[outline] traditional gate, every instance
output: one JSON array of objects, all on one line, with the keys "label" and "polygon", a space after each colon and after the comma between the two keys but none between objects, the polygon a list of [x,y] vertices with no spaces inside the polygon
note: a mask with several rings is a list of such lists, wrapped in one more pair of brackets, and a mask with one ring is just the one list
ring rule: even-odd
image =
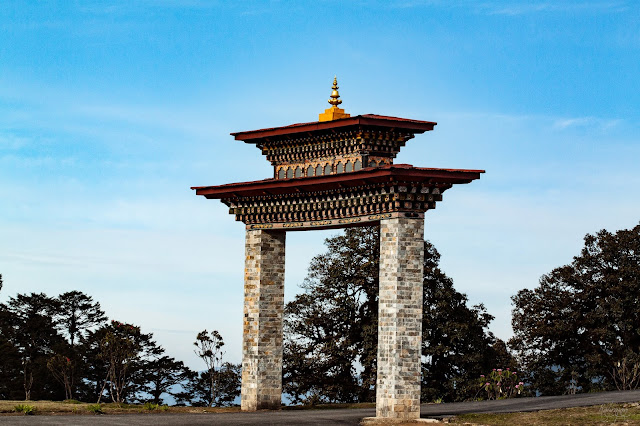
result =
[{"label": "traditional gate", "polygon": [[285,244],[286,232],[370,225],[380,225],[379,315],[378,334],[376,417],[408,419],[418,418],[420,409],[423,236],[424,214],[442,200],[442,193],[456,184],[465,184],[479,178],[483,170],[420,168],[405,164],[394,165],[393,160],[405,143],[416,135],[432,130],[437,123],[377,115],[360,115],[352,117],[341,108],[336,79],[329,102],[332,106],[319,115],[319,121],[231,134],[235,139],[254,144],[274,167],[274,178],[257,181],[191,188],[208,199],[219,199],[230,208],[230,213],[246,225],[243,346],[241,408],[246,411],[268,408],[275,409],[281,407],[282,377]]}]

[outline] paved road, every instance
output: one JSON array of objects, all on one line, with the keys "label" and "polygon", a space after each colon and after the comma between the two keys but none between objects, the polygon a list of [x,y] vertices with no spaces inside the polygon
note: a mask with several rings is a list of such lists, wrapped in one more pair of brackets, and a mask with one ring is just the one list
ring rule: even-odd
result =
[{"label": "paved road", "polygon": [[[249,413],[169,414],[171,413],[94,416],[90,415],[44,416],[0,416],[0,424],[23,425],[78,425],[87,426],[118,425],[127,426],[222,425],[329,425],[357,425],[362,418],[376,415],[374,409],[337,409],[333,410],[267,411]],[[497,413],[541,410],[627,402],[640,402],[640,390],[621,392],[608,392],[567,396],[559,396],[532,398],[520,398],[507,400],[438,404],[426,404],[421,406],[421,417],[442,418],[458,414],[491,412]]]},{"label": "paved road", "polygon": [[421,417],[431,417],[440,418],[458,414],[477,413],[497,413],[534,411],[596,405],[611,403],[640,402],[640,390],[628,391],[605,392],[573,395],[553,396],[530,398],[518,398],[494,401],[486,401],[421,405]]}]

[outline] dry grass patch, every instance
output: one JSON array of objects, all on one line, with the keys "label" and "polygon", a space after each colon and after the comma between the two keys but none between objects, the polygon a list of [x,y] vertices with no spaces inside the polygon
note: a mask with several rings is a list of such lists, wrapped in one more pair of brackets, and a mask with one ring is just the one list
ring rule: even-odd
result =
[{"label": "dry grass patch", "polygon": [[20,401],[0,400],[0,414],[5,415],[17,415],[16,406],[32,406],[34,414],[51,415],[66,415],[70,414],[85,415],[110,414],[155,413],[211,413],[234,412],[240,411],[240,407],[183,407],[163,406],[152,404],[126,404],[104,403],[100,404],[90,403],[84,403],[76,401]]},{"label": "dry grass patch", "polygon": [[[17,415],[16,406],[23,406],[27,405],[34,408],[32,414],[49,415],[98,415],[144,413],[142,414],[165,413],[216,413],[239,412],[241,407],[184,407],[166,406],[147,403],[143,404],[87,403],[72,400],[64,401],[14,401],[0,400],[0,415]],[[285,410],[331,409],[342,408],[346,409],[353,408],[374,408],[376,403],[353,403],[351,404],[322,404],[311,406],[295,406],[281,407]]]},{"label": "dry grass patch", "polygon": [[483,425],[497,425],[509,426],[519,424],[530,426],[601,425],[617,424],[622,425],[640,425],[640,404],[635,403],[631,404],[610,404],[588,407],[581,407],[533,412],[519,413],[489,414],[465,414],[449,419],[449,423]]}]

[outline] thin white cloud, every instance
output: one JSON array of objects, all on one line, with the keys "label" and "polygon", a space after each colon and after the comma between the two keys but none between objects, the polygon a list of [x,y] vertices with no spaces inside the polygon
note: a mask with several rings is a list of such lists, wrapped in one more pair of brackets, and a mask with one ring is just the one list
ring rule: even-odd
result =
[{"label": "thin white cloud", "polygon": [[[540,127],[550,128],[556,130],[562,130],[576,128],[590,128],[600,130],[606,130],[620,126],[624,124],[629,124],[629,121],[619,118],[598,117],[594,116],[574,117],[562,117],[549,115],[523,114],[508,114],[497,112],[491,112],[459,111],[457,112],[438,112],[439,116],[448,120],[461,120],[459,119],[501,123],[500,126],[522,126],[532,122],[538,123]],[[409,111],[407,116],[420,116],[420,112]]]},{"label": "thin white cloud", "polygon": [[[55,128],[78,133],[104,135],[112,131],[114,127],[108,124],[115,123],[138,126],[135,130],[127,128],[127,134],[139,132],[141,128],[176,132],[182,135],[210,138],[215,134],[225,134],[226,128],[211,112],[217,107],[212,104],[192,104],[186,105],[175,102],[166,102],[167,107],[158,106],[158,103],[139,103],[128,101],[107,103],[103,101],[104,95],[99,93],[70,93],[64,89],[49,87],[38,83],[10,84],[0,78],[0,97],[12,102],[10,108],[0,107],[0,125],[13,128],[26,124],[31,128]],[[110,139],[120,135],[111,134]]]},{"label": "thin white cloud", "polygon": [[506,15],[513,16],[529,14],[567,12],[576,13],[585,12],[616,13],[621,12],[627,9],[626,3],[619,1],[587,2],[557,2],[517,2],[509,4],[504,2],[489,2],[478,4],[478,9],[492,15]]},{"label": "thin white cloud", "polygon": [[218,1],[208,0],[139,0],[135,2],[126,1],[112,2],[109,4],[96,3],[92,4],[79,4],[78,9],[84,13],[100,15],[122,14],[143,7],[159,9],[165,8],[172,9],[207,9],[220,8],[221,4]]},{"label": "thin white cloud", "polygon": [[[395,8],[409,8],[431,6],[438,6],[447,5],[454,6],[458,3],[467,3],[465,2],[457,2],[446,3],[440,0],[402,0],[398,1],[392,1],[387,4],[388,7]],[[363,1],[364,5],[369,5],[372,3],[368,1]]]},{"label": "thin white cloud", "polygon": [[50,155],[44,155],[24,156],[12,154],[0,155],[0,168],[7,170],[23,169],[40,170],[60,170],[64,168],[74,167],[78,167],[78,159],[73,157],[57,157]]},{"label": "thin white cloud", "polygon": [[[214,10],[236,11],[243,15],[257,15],[267,13],[271,11],[271,6],[277,1],[266,2],[258,0],[250,1],[246,0],[240,1],[193,0],[192,0],[138,0],[134,2],[126,1],[113,2],[107,5],[99,3],[91,4],[82,4],[77,9],[86,14],[99,16],[120,15],[127,14],[141,9],[148,10],[176,9],[205,11]],[[292,4],[287,7],[295,7],[298,5]]]},{"label": "thin white cloud", "polygon": [[553,124],[552,128],[562,130],[570,128],[595,128],[601,130],[605,130],[617,126],[622,123],[623,120],[619,119],[608,119],[593,117],[588,117],[566,118],[556,119]]},{"label": "thin white cloud", "polygon": [[[464,8],[479,13],[494,15],[506,15],[513,16],[544,13],[564,13],[568,12],[573,13],[618,13],[628,10],[628,4],[624,1],[557,1],[553,2],[547,1],[531,1],[527,2],[519,1],[512,2],[506,1],[492,1],[478,2],[466,0],[451,1],[447,2],[439,0],[401,0],[386,4],[387,7],[398,8],[440,7],[455,8]],[[371,2],[363,2],[367,5]]]},{"label": "thin white cloud", "polygon": [[11,151],[18,150],[24,147],[30,143],[32,139],[24,137],[21,137],[11,133],[1,134],[0,132],[0,151]]}]

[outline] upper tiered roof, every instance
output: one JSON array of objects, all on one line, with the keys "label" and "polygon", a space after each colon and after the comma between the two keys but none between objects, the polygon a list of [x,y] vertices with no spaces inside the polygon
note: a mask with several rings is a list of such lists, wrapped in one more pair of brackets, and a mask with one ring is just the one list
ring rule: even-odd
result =
[{"label": "upper tiered roof", "polygon": [[305,133],[319,134],[326,133],[335,133],[338,131],[347,131],[366,128],[373,129],[379,128],[392,129],[409,132],[416,134],[420,134],[434,129],[437,124],[436,122],[417,120],[395,117],[371,114],[366,114],[329,121],[319,121],[293,124],[285,126],[230,133],[236,139],[247,143],[258,144],[272,140],[291,140],[296,134]]},{"label": "upper tiered roof", "polygon": [[329,102],[332,106],[319,115],[319,121],[293,124],[285,126],[231,133],[237,140],[256,145],[274,167],[274,178],[278,179],[323,176],[351,172],[370,167],[377,167],[392,164],[394,159],[404,144],[415,135],[432,130],[437,123],[433,122],[370,114],[351,116],[337,106],[343,101],[339,99],[337,80],[335,77]]},{"label": "upper tiered roof", "polygon": [[288,230],[330,228],[371,224],[390,217],[419,217],[442,201],[442,193],[454,185],[468,183],[479,178],[483,170],[420,168],[409,165],[394,165],[393,160],[406,142],[415,136],[434,129],[435,122],[371,114],[351,116],[337,106],[342,102],[339,98],[337,79],[334,79],[329,108],[319,115],[319,121],[233,133],[234,139],[254,144],[274,167],[274,177],[258,181],[234,183],[225,185],[193,187],[197,194],[210,199],[219,199],[229,207],[231,213],[251,229],[284,229]]}]

